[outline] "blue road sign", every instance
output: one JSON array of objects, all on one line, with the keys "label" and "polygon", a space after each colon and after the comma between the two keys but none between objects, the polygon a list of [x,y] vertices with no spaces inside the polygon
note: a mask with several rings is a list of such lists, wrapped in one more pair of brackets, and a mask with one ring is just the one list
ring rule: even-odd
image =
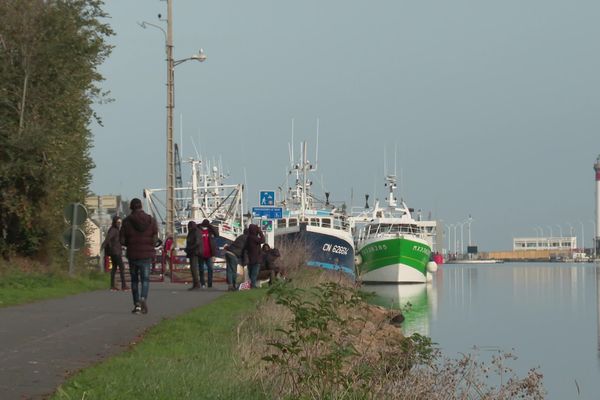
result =
[{"label": "blue road sign", "polygon": [[254,217],[264,217],[268,219],[277,219],[282,218],[282,213],[283,215],[282,208],[280,207],[253,207],[252,209],[252,213]]},{"label": "blue road sign", "polygon": [[275,203],[275,192],[273,191],[260,191],[259,194],[259,205],[262,207],[269,206],[273,206]]}]

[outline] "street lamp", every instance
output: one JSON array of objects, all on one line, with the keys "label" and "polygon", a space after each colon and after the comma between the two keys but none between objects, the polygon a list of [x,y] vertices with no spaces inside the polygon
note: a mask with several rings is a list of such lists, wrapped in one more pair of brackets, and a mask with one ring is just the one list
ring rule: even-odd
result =
[{"label": "street lamp", "polygon": [[468,217],[468,246],[472,246],[471,237],[471,224],[473,220],[473,219],[470,214]]},{"label": "street lamp", "polygon": [[454,252],[456,257],[457,251],[457,241],[458,243],[457,236],[457,229],[459,224],[457,223],[453,225],[454,233]]},{"label": "street lamp", "polygon": [[448,251],[450,255],[452,251],[451,247],[452,241],[452,239],[451,241],[452,235],[452,229],[454,228],[454,224],[450,224],[446,225],[448,232]]},{"label": "street lamp", "polygon": [[561,239],[563,236],[562,228],[561,225],[557,224],[556,226],[558,226],[560,234]]},{"label": "street lamp", "polygon": [[190,60],[204,61],[208,58],[201,48],[199,53],[187,58],[179,60],[174,60],[173,55],[173,23],[172,0],[167,0],[167,31],[157,25],[146,22],[138,23],[142,27],[151,26],[161,30],[165,37],[165,41],[167,68],[167,124],[166,128],[167,142],[166,160],[167,164],[166,183],[167,188],[166,193],[166,236],[174,234],[175,196],[174,184],[175,178],[174,153],[173,128],[174,94],[174,67]]},{"label": "street lamp", "polygon": [[460,226],[461,237],[460,244],[460,249],[461,255],[464,254],[464,238],[463,231],[464,225],[468,223],[468,221],[464,221],[457,224],[461,225]]}]

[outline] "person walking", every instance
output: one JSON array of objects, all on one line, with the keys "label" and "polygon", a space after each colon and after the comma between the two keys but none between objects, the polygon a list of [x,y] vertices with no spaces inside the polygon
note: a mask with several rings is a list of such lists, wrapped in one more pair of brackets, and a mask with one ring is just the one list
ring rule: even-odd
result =
[{"label": "person walking", "polygon": [[166,270],[164,271],[166,275],[170,275],[172,267],[171,264],[171,253],[173,246],[174,241],[173,239],[173,235],[169,234],[164,243],[163,248],[162,257],[163,255],[163,266],[165,266]]},{"label": "person walking", "polygon": [[[216,228],[212,225],[208,219],[204,219],[200,225],[198,230],[200,234],[199,267],[199,275],[201,287],[205,288],[207,283],[208,283],[208,288],[212,288],[213,278],[213,270],[214,258],[217,254],[217,247],[215,238],[219,236]],[[208,282],[207,282],[205,281],[204,272],[206,266]]]},{"label": "person walking", "polygon": [[198,229],[197,224],[193,221],[188,221],[188,233],[186,239],[186,246],[184,250],[188,259],[190,260],[190,268],[192,275],[192,287],[187,290],[193,290],[200,289],[199,276],[199,270],[200,240],[200,233]]},{"label": "person walking", "polygon": [[261,261],[261,246],[265,241],[264,235],[258,226],[254,224],[250,224],[248,230],[248,235],[245,248],[248,256],[248,269],[252,289],[257,287],[257,280],[260,268]]},{"label": "person walking", "polygon": [[235,291],[237,288],[236,284],[237,272],[237,268],[238,264],[244,264],[243,260],[244,256],[244,250],[248,233],[248,229],[244,229],[243,234],[238,236],[231,244],[225,245],[224,250],[225,250],[226,266],[226,273],[228,285],[228,291]]},{"label": "person walking", "polygon": [[119,269],[121,284],[121,290],[128,290],[128,288],[125,280],[124,267],[122,256],[122,248],[119,237],[122,221],[119,216],[115,215],[112,220],[112,224],[108,231],[104,240],[101,246],[101,250],[104,250],[105,256],[109,256],[112,264],[110,279],[110,289],[117,292],[118,289],[115,284],[115,275],[117,268]]},{"label": "person walking", "polygon": [[[137,314],[141,313],[145,315],[148,311],[147,301],[149,289],[149,276],[153,258],[156,253],[155,246],[158,242],[158,227],[155,219],[142,210],[142,203],[140,199],[135,198],[130,201],[131,214],[123,220],[122,227],[120,231],[120,243],[127,248],[127,256],[129,263],[131,278],[131,285],[134,308],[131,313]],[[140,291],[139,284],[141,284],[141,294]]]}]

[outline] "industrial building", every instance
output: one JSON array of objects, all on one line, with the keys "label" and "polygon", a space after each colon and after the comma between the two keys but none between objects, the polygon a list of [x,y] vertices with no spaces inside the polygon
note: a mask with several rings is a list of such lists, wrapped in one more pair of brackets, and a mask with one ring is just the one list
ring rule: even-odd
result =
[{"label": "industrial building", "polygon": [[513,251],[534,250],[573,250],[577,249],[577,238],[573,236],[574,237],[535,237],[513,238]]}]

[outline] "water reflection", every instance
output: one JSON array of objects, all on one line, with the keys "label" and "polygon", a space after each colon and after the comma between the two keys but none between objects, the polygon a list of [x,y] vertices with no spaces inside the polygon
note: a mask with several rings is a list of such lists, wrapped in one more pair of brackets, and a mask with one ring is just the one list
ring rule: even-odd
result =
[{"label": "water reflection", "polygon": [[597,314],[596,312],[597,322],[597,352],[599,359],[600,357],[600,266],[596,266],[595,270],[596,280],[595,278],[596,284],[596,306]]},{"label": "water reflection", "polygon": [[428,311],[430,306],[428,302],[428,294],[431,290],[431,284],[376,284],[368,285],[364,284],[363,290],[375,293],[375,297],[370,302],[387,308],[400,309],[404,311],[405,320],[403,324],[403,330],[406,335],[410,335],[416,332],[425,335],[429,335],[429,324]]},{"label": "water reflection", "polygon": [[438,270],[428,291],[429,315],[429,334],[434,342],[438,343],[445,354],[452,355],[467,351],[474,346],[481,348],[488,346],[514,351],[520,358],[512,365],[521,375],[530,368],[539,365],[544,376],[544,385],[548,391],[548,399],[597,398],[600,388],[600,265],[557,263],[515,263],[495,265],[444,265]]}]

